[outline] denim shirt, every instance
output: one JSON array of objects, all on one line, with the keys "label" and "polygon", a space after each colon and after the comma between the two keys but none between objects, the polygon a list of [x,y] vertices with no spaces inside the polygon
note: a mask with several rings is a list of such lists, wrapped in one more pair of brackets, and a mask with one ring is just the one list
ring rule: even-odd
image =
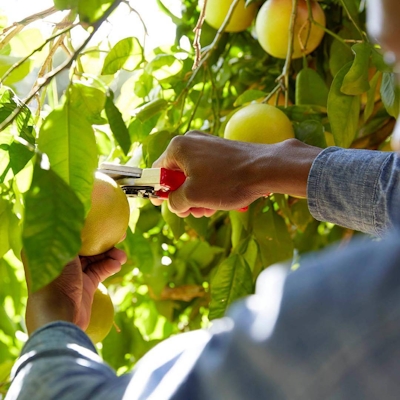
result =
[{"label": "denim shirt", "polygon": [[199,330],[174,336],[157,345],[141,359],[131,373],[119,376],[101,360],[87,335],[73,324],[62,322],[48,324],[31,335],[13,369],[13,382],[5,399],[35,400],[60,399],[112,399],[247,400],[316,400],[399,399],[400,384],[400,234],[393,228],[400,224],[399,157],[393,153],[384,153],[359,150],[345,150],[333,147],[323,151],[315,161],[309,175],[308,196],[310,210],[317,219],[326,220],[381,237],[342,248],[331,248],[313,256],[297,271],[289,272],[286,265],[274,265],[265,270],[258,278],[255,295],[235,303],[224,318],[214,321],[210,330]]}]

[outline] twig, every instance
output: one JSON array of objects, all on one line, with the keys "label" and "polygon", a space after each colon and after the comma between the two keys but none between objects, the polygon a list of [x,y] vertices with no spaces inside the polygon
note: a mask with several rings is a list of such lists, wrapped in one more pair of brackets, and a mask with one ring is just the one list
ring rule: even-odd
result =
[{"label": "twig", "polygon": [[294,28],[297,15],[297,10],[298,0],[292,0],[292,10],[289,29],[289,34],[288,49],[285,63],[283,68],[282,73],[277,79],[277,81],[283,82],[285,93],[285,107],[287,107],[289,99],[288,95],[289,83],[289,73],[291,65],[293,49],[294,47]]},{"label": "twig", "polygon": [[279,93],[276,92],[282,91],[282,84],[280,80],[279,82],[269,94],[263,99],[261,103],[267,103],[273,96],[273,95],[277,93],[277,98],[278,100]]},{"label": "twig", "polygon": [[204,70],[204,74],[203,85],[197,101],[194,108],[189,120],[188,125],[186,131],[189,131],[190,129],[191,124],[194,118],[203,96],[204,91],[206,83],[205,74],[206,76],[206,70]]},{"label": "twig", "polygon": [[0,84],[4,82],[4,81],[14,70],[18,68],[24,63],[34,54],[39,51],[40,51],[50,42],[56,38],[60,36],[73,29],[76,25],[72,25],[67,28],[55,34],[47,39],[46,40],[43,44],[36,48],[29,54],[20,60],[12,66],[10,68],[2,77],[0,80]]},{"label": "twig", "polygon": [[146,36],[148,36],[148,31],[143,19],[139,12],[131,6],[128,0],[124,0],[123,3],[127,5],[129,7],[130,11],[136,14],[141,22]]},{"label": "twig", "polygon": [[201,48],[200,39],[202,27],[205,17],[205,12],[207,4],[207,0],[204,0],[203,6],[199,17],[196,25],[193,31],[194,31],[195,35],[194,39],[193,46],[195,50],[195,60],[192,69],[193,70],[197,68],[201,58]]},{"label": "twig", "polygon": [[38,80],[37,84],[31,91],[27,98],[23,100],[22,104],[13,111],[0,125],[0,132],[12,123],[17,116],[20,112],[23,106],[27,105],[43,87],[47,86],[51,81],[55,77],[60,73],[66,69],[69,68],[79,55],[81,51],[85,48],[103,22],[107,19],[114,9],[120,4],[121,0],[115,0],[99,20],[92,24],[93,29],[86,40],[83,43],[71,56],[71,57],[58,67],[49,73],[40,80]]},{"label": "twig", "polygon": [[202,57],[199,62],[190,79],[189,80],[188,85],[189,87],[197,74],[199,70],[204,63],[210,56],[217,46],[220,39],[225,30],[236,7],[240,0],[233,0],[224,21],[220,28],[218,30],[215,36],[213,41],[207,48],[204,52]]},{"label": "twig", "polygon": [[326,33],[333,37],[344,45],[350,49],[351,49],[351,45],[350,47],[346,42],[346,40],[341,37],[330,30],[323,25],[314,20],[313,19],[313,24],[325,31],[325,33]]},{"label": "twig", "polygon": [[32,15],[3,29],[1,35],[5,35],[8,31],[9,32],[0,43],[0,50],[16,35],[23,30],[24,27],[37,20],[37,19],[41,19],[53,14],[58,11],[54,6],[50,8],[45,10],[38,13]]}]

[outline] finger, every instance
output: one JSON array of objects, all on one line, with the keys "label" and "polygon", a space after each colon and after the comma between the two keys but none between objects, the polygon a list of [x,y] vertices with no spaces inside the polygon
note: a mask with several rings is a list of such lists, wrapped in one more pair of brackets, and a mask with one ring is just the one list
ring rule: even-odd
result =
[{"label": "finger", "polygon": [[216,213],[217,211],[217,210],[206,208],[204,208],[204,216],[206,217],[210,217]]},{"label": "finger", "polygon": [[187,201],[185,201],[185,198],[183,194],[183,189],[181,186],[179,189],[173,192],[169,193],[168,202],[168,207],[170,211],[176,214],[181,217],[185,217],[189,215],[190,215],[190,208],[191,208]]},{"label": "finger", "polygon": [[98,255],[90,256],[81,256],[80,258],[83,270],[87,268],[91,265],[102,261],[108,258],[111,258],[117,260],[123,265],[126,261],[126,253],[122,250],[118,249],[114,247],[106,252]]},{"label": "finger", "polygon": [[105,253],[105,255],[109,258],[113,259],[117,261],[122,265],[126,263],[127,259],[127,255],[126,255],[125,251],[122,250],[114,247],[115,248],[113,248]]},{"label": "finger", "polygon": [[202,208],[192,207],[194,208],[190,208],[189,212],[193,215],[193,217],[197,218],[201,218],[205,216],[206,216],[206,208]]},{"label": "finger", "polygon": [[156,206],[160,206],[164,201],[163,199],[154,198],[150,198],[151,203]]},{"label": "finger", "polygon": [[108,258],[88,266],[84,273],[90,278],[96,288],[102,282],[111,276],[115,274],[121,270],[121,263],[113,258]]}]

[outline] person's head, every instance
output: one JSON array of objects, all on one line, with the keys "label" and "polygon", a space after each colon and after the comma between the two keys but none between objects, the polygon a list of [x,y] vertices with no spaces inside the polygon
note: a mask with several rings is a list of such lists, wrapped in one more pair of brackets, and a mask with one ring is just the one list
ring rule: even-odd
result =
[{"label": "person's head", "polygon": [[[400,0],[368,0],[367,15],[367,27],[369,36],[381,46],[385,54],[387,61],[393,64],[398,77],[400,77]],[[392,146],[395,150],[400,151],[400,118],[399,118],[393,135]]]}]

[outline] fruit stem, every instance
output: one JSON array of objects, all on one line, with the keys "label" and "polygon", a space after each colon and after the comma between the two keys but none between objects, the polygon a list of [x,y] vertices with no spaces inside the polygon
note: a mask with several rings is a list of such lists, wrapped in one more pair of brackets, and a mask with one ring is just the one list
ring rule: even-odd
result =
[{"label": "fruit stem", "polygon": [[221,26],[218,30],[215,36],[213,41],[210,45],[206,47],[201,58],[196,65],[192,67],[194,71],[188,83],[188,87],[189,86],[197,74],[199,69],[210,56],[216,48],[221,37],[225,30],[226,26],[227,26],[234,11],[240,0],[233,0],[233,1],[226,16],[224,21]]},{"label": "fruit stem", "polygon": [[339,35],[335,34],[335,33],[319,23],[317,21],[313,20],[313,24],[318,27],[325,31],[325,32],[333,37],[344,45],[351,49],[351,48],[345,39],[341,38]]},{"label": "fruit stem", "polygon": [[205,12],[207,4],[207,0],[204,0],[204,2],[195,28],[193,30],[195,34],[193,45],[193,46],[195,50],[195,58],[194,63],[192,69],[193,70],[197,68],[201,59],[201,48],[200,39],[202,26],[204,22],[205,18]]},{"label": "fruit stem", "polygon": [[282,73],[277,79],[278,82],[283,83],[285,94],[285,107],[288,107],[289,97],[289,72],[291,64],[292,58],[294,39],[294,28],[297,15],[297,10],[298,0],[292,0],[292,10],[289,29],[289,36],[288,49],[285,63],[283,68]]}]

